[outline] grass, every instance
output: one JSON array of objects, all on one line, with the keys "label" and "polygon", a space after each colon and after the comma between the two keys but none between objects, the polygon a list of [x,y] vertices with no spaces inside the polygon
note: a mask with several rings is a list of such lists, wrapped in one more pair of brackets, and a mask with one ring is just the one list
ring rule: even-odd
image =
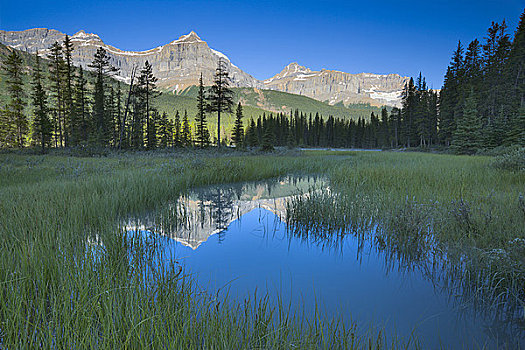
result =
[{"label": "grass", "polygon": [[[246,154],[224,150],[144,153],[110,153],[98,158],[69,157],[56,154],[41,156],[10,153],[0,154],[0,221],[2,229],[0,236],[0,319],[0,348],[290,348],[403,348],[409,346],[404,339],[387,341],[382,335],[357,325],[347,328],[341,323],[319,316],[308,320],[293,314],[283,305],[271,306],[266,298],[253,299],[238,305],[226,299],[198,293],[192,281],[174,264],[151,273],[151,259],[162,252],[140,242],[130,245],[118,221],[132,213],[156,209],[189,188],[214,184],[260,180],[293,173],[328,174],[332,184],[330,193],[320,191],[312,200],[290,204],[298,224],[308,217],[313,228],[322,224],[342,232],[355,225],[364,227],[381,223],[387,238],[407,236],[388,245],[414,251],[413,245],[428,237],[428,231],[421,231],[422,222],[430,228],[440,249],[457,249],[456,258],[467,257],[490,264],[469,251],[487,252],[504,249],[513,265],[514,276],[506,273],[506,278],[513,278],[516,286],[525,279],[519,272],[523,265],[520,240],[525,238],[525,214],[518,198],[525,188],[524,174],[490,167],[491,158],[378,152],[319,153]],[[467,264],[472,280],[484,279],[478,264]],[[427,243],[417,249],[427,249]]]},{"label": "grass", "polygon": [[525,206],[523,198],[525,187],[525,173],[521,171],[508,171],[493,167],[493,158],[409,153],[391,153],[357,152],[339,165],[329,170],[332,185],[329,191],[316,191],[290,202],[288,210],[289,221],[293,223],[294,231],[320,232],[317,236],[331,238],[330,233],[362,235],[369,232],[364,238],[373,242],[376,249],[385,252],[388,259],[403,262],[406,268],[421,268],[436,285],[445,286],[458,302],[472,305],[495,319],[503,318],[503,322],[518,335],[525,330]]}]

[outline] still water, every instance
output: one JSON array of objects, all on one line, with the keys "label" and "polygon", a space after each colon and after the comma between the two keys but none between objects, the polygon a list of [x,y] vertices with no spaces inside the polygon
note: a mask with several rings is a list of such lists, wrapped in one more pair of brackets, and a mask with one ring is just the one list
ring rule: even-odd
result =
[{"label": "still water", "polygon": [[525,335],[492,317],[488,317],[429,277],[428,270],[396,260],[375,248],[371,240],[363,240],[351,234],[332,240],[304,239],[293,235],[286,222],[286,202],[293,196],[299,196],[306,192],[330,187],[326,180],[313,177],[287,177],[266,182],[225,185],[199,189],[186,194],[160,211],[129,220],[126,224],[128,231],[138,231],[147,236],[154,235],[165,252],[165,261],[174,260],[183,266],[186,272],[194,276],[199,286],[211,294],[225,293],[241,303],[245,298],[253,298],[255,290],[259,296],[266,294],[275,302],[278,296],[296,312],[312,317],[316,308],[328,318],[342,318],[346,323],[355,322],[363,332],[383,329],[387,336],[406,341],[414,335],[425,349],[525,348]]}]

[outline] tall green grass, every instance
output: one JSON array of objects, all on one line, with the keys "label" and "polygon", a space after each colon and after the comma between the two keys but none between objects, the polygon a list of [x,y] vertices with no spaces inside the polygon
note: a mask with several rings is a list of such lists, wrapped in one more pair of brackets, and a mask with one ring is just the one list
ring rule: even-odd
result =
[{"label": "tall green grass", "polygon": [[[201,293],[175,262],[152,270],[152,256],[163,253],[139,240],[129,240],[119,224],[120,219],[134,212],[154,208],[177,197],[189,187],[248,180],[258,180],[295,172],[318,173],[331,166],[330,160],[290,156],[233,156],[212,154],[212,156],[167,154],[157,156],[129,155],[111,155],[107,158],[75,158],[55,156],[27,156],[4,154],[0,156],[0,220],[2,227],[0,241],[0,348],[16,349],[49,348],[287,348],[344,348],[383,347],[387,340],[373,331],[357,331],[357,326],[345,328],[344,324],[324,318],[320,312],[315,319],[305,319],[293,314],[284,306],[271,306],[266,298],[247,300],[239,305],[225,298]],[[388,347],[400,347],[403,341],[395,341]]]},{"label": "tall green grass", "polygon": [[329,170],[332,185],[329,191],[311,191],[307,196],[297,197],[288,204],[288,220],[295,232],[313,232],[321,238],[350,233],[362,236],[367,239],[391,261],[400,261],[408,268],[418,267],[437,285],[446,287],[458,302],[473,305],[482,313],[503,321],[518,334],[525,330],[525,217],[523,194],[525,190],[525,173],[518,171],[507,171],[492,167],[492,158],[424,154],[356,152],[354,156]]},{"label": "tall green grass", "polygon": [[[0,301],[0,348],[357,348],[399,348],[414,345],[411,339],[390,340],[363,325],[346,326],[321,316],[306,319],[292,313],[283,305],[271,306],[266,298],[247,300],[245,304],[237,304],[221,296],[204,294],[197,290],[191,279],[174,263],[152,273],[151,258],[163,252],[139,241],[129,241],[119,222],[133,213],[153,210],[174,199],[189,188],[231,182],[261,180],[292,173],[327,174],[331,180],[331,191],[310,202],[317,207],[309,216],[335,230],[358,224],[363,229],[384,221],[387,228],[418,227],[419,221],[410,222],[413,211],[428,207],[422,218],[431,222],[436,241],[451,246],[457,244],[460,253],[470,246],[484,252],[493,249],[507,249],[510,241],[524,238],[523,214],[518,198],[525,185],[523,174],[490,168],[490,158],[391,153],[307,154],[246,155],[224,151],[220,152],[111,153],[99,158],[0,154]],[[335,205],[336,213],[329,212],[329,205]],[[458,200],[468,204],[468,210],[461,206]]]}]

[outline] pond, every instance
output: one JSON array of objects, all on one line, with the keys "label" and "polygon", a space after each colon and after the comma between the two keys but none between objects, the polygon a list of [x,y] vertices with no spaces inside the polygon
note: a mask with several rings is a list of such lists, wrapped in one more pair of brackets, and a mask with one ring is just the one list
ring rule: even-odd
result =
[{"label": "pond", "polygon": [[[195,278],[199,286],[210,294],[223,293],[240,302],[253,296],[256,291],[260,295],[267,294],[274,303],[280,298],[283,303],[299,314],[312,317],[317,309],[328,318],[340,318],[346,323],[355,322],[363,332],[383,330],[388,338],[396,337],[402,341],[407,341],[414,335],[424,348],[493,348],[499,346],[512,348],[525,347],[525,336],[497,317],[491,317],[456,295],[432,278],[427,268],[410,266],[375,247],[373,242],[357,235],[347,234],[335,239],[324,240],[295,235],[286,222],[287,201],[294,196],[302,196],[309,192],[330,188],[327,179],[314,177],[286,177],[265,182],[223,185],[194,190],[182,196],[159,211],[128,220],[125,229],[149,236],[154,235],[165,252],[163,263],[175,260]],[[431,263],[438,271],[441,264]]]}]

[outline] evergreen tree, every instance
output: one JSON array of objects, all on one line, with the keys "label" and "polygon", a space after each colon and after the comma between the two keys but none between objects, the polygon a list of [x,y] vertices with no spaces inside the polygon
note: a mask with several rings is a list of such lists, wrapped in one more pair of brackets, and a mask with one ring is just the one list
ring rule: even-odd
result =
[{"label": "evergreen tree", "polygon": [[511,111],[509,115],[511,119],[510,126],[510,133],[509,138],[511,142],[525,145],[525,11],[520,15],[520,20],[516,30],[507,62],[506,73],[506,81],[508,85],[509,103],[511,107]]},{"label": "evergreen tree", "polygon": [[111,122],[110,117],[105,109],[106,105],[105,101],[107,97],[107,91],[105,82],[108,77],[117,72],[117,69],[110,65],[106,50],[100,47],[95,54],[94,59],[89,67],[93,69],[96,76],[94,90],[93,117],[93,122],[94,142],[99,146],[105,147],[109,145],[111,134]]},{"label": "evergreen tree", "polygon": [[250,124],[246,133],[246,145],[250,147],[256,147],[258,144],[257,128],[254,119],[252,118],[250,122]]},{"label": "evergreen tree", "polygon": [[215,75],[213,84],[210,88],[208,99],[208,110],[211,112],[217,112],[217,146],[220,147],[221,141],[221,113],[224,112],[231,113],[233,104],[233,90],[229,89],[231,84],[229,74],[223,59],[219,58],[218,64]]},{"label": "evergreen tree", "polygon": [[28,131],[28,120],[24,113],[25,101],[25,93],[23,87],[23,74],[22,60],[15,50],[13,50],[5,59],[2,67],[6,76],[6,86],[9,97],[9,101],[6,107],[5,113],[6,117],[6,128],[3,143],[8,146],[23,147]]},{"label": "evergreen tree", "polygon": [[63,99],[64,105],[64,138],[65,146],[69,146],[70,142],[71,131],[74,127],[72,125],[72,119],[77,122],[76,116],[71,116],[74,111],[73,98],[73,82],[74,66],[72,61],[72,57],[73,45],[68,35],[66,35],[63,44],[64,68],[64,95]]},{"label": "evergreen tree", "polygon": [[74,108],[72,126],[72,140],[74,140],[74,144],[78,144],[82,142],[87,142],[89,136],[90,124],[88,116],[87,82],[84,76],[82,67],[79,67],[74,89]]},{"label": "evergreen tree", "polygon": [[273,131],[271,127],[267,121],[263,123],[263,127],[264,131],[262,139],[261,147],[263,151],[272,151],[274,148],[274,144],[275,140]]},{"label": "evergreen tree", "polygon": [[174,143],[176,147],[180,147],[183,143],[183,142],[180,117],[179,112],[177,109],[174,120]]},{"label": "evergreen tree", "polygon": [[203,148],[208,146],[210,142],[210,135],[207,127],[206,114],[207,107],[206,102],[202,77],[202,73],[199,82],[199,87],[197,99],[197,110],[195,134],[195,142],[199,147]]},{"label": "evergreen tree", "polygon": [[464,154],[473,154],[480,146],[481,137],[480,133],[481,129],[481,119],[478,113],[474,91],[471,89],[470,93],[465,102],[462,118],[457,120],[457,127],[454,133],[452,145],[452,149],[457,153]]},{"label": "evergreen tree", "polygon": [[45,151],[46,147],[48,147],[51,141],[52,131],[52,126],[49,119],[47,101],[47,95],[42,83],[42,72],[40,62],[40,58],[37,51],[35,68],[33,74],[33,87],[32,100],[34,117],[33,124],[33,139],[40,144],[43,154]]},{"label": "evergreen tree", "polygon": [[458,45],[453,54],[452,60],[445,75],[444,84],[441,90],[439,98],[439,108],[440,112],[439,117],[439,135],[441,142],[447,146],[449,146],[451,142],[453,134],[456,128],[455,118],[460,116],[461,96],[460,92],[463,75],[464,66],[463,49],[462,43],[458,41]]},{"label": "evergreen tree", "polygon": [[54,99],[54,105],[53,112],[54,118],[53,122],[55,143],[56,147],[60,146],[60,147],[64,146],[64,113],[65,115],[64,106],[64,69],[65,64],[63,59],[62,46],[57,41],[49,48],[50,52],[47,57],[49,61],[49,69],[51,85],[51,94]]},{"label": "evergreen tree", "polygon": [[164,112],[161,116],[159,122],[159,132],[160,138],[159,143],[159,147],[164,148],[168,147],[169,139],[170,137],[168,133],[168,118],[166,112]]},{"label": "evergreen tree", "polygon": [[242,120],[243,116],[242,107],[241,103],[239,102],[237,107],[236,114],[236,118],[234,127],[233,132],[233,141],[236,147],[238,148],[242,147],[242,142],[244,138],[244,130]]},{"label": "evergreen tree", "polygon": [[144,110],[145,114],[144,118],[146,122],[146,146],[148,149],[152,149],[156,147],[156,132],[157,134],[155,123],[152,122],[151,111],[152,113],[152,102],[154,98],[159,96],[156,86],[157,78],[153,74],[151,64],[147,61],[146,61],[138,80],[138,88],[140,92],[140,95],[144,103]]},{"label": "evergreen tree", "polygon": [[182,124],[182,132],[181,136],[183,145],[187,147],[191,146],[192,144],[192,136],[189,122],[188,117],[186,109],[185,111]]},{"label": "evergreen tree", "polygon": [[417,101],[418,97],[416,93],[416,88],[414,84],[414,80],[411,78],[408,84],[405,85],[402,95],[402,107],[403,127],[402,129],[404,142],[407,147],[412,147],[417,137],[417,127],[416,120],[418,104]]}]

